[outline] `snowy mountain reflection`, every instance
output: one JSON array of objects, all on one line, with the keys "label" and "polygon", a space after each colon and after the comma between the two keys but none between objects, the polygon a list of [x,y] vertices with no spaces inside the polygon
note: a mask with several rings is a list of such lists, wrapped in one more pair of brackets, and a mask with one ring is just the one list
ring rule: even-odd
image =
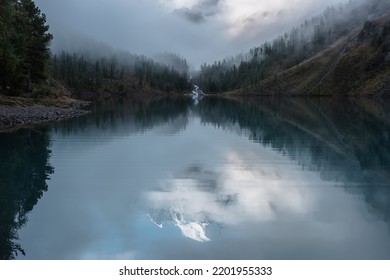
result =
[{"label": "snowy mountain reflection", "polygon": [[[281,164],[273,166],[266,165],[261,161],[248,161],[248,154],[244,159],[237,153],[231,153],[227,156],[225,165],[212,171],[195,164],[165,180],[161,181],[159,189],[147,193],[148,202],[151,206],[150,217],[151,221],[161,228],[172,224],[179,228],[183,236],[201,242],[209,241],[213,238],[209,236],[208,229],[211,225],[221,228],[225,226],[243,226],[247,223],[254,223],[269,222],[288,215],[297,215],[304,214],[311,206],[314,194],[310,183],[315,182],[315,186],[327,184],[334,187],[335,183],[326,183],[313,173],[297,169],[293,164],[289,165],[282,161],[277,161]],[[262,155],[275,158],[276,154],[269,149],[264,148]]]}]

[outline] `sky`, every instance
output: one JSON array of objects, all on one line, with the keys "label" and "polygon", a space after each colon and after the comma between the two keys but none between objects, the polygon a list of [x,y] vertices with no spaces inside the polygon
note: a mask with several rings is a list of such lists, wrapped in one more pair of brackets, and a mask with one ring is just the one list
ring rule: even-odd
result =
[{"label": "sky", "polygon": [[47,22],[50,26],[55,39],[52,46],[54,51],[65,49],[74,50],[88,44],[105,45],[122,50],[127,50],[133,53],[151,56],[157,53],[166,52],[174,52],[186,58],[196,68],[204,62],[209,63],[228,56],[244,53],[253,47],[273,38],[299,24],[305,19],[321,13],[327,6],[336,5],[346,0],[239,0],[140,0],[35,0],[36,4],[47,17]]}]

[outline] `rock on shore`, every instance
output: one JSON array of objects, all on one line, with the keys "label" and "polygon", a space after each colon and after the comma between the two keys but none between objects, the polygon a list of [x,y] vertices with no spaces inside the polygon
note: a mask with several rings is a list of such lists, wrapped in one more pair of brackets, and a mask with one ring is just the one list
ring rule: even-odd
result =
[{"label": "rock on shore", "polygon": [[0,131],[10,130],[22,127],[51,121],[55,121],[68,119],[80,116],[89,113],[88,111],[79,109],[69,108],[63,108],[51,106],[47,107],[42,105],[20,106],[14,106],[0,105]]}]

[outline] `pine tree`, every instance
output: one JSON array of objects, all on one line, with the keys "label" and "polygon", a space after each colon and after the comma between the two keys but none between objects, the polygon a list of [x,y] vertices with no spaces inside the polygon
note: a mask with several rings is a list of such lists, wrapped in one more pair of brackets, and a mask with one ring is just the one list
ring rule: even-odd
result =
[{"label": "pine tree", "polygon": [[50,57],[49,46],[53,36],[48,32],[49,28],[46,24],[46,18],[32,0],[0,0],[0,90],[8,93],[10,92],[17,93],[23,90],[31,91],[33,83],[39,83],[46,79],[47,75],[47,67]]},{"label": "pine tree", "polygon": [[0,90],[7,90],[10,86],[12,80],[15,74],[18,63],[18,59],[15,53],[15,49],[12,43],[14,32],[14,12],[15,12],[12,0],[1,0],[0,5]]},{"label": "pine tree", "polygon": [[46,79],[47,75],[46,67],[50,57],[49,46],[52,39],[52,34],[48,33],[49,27],[46,23],[46,17],[34,3],[32,0],[21,0],[16,3],[16,12],[17,22],[16,29],[18,36],[17,46],[21,60],[20,70],[23,78],[24,89],[31,91],[32,83],[38,83]]}]

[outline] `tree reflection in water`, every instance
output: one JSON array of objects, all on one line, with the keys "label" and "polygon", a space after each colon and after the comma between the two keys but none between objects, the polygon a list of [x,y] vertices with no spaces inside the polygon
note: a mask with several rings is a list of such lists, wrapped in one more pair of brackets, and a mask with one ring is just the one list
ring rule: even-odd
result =
[{"label": "tree reflection in water", "polygon": [[20,253],[25,254],[24,250],[18,242],[18,230],[25,225],[28,219],[26,215],[31,211],[48,187],[46,182],[54,171],[48,162],[50,154],[49,145],[50,141],[47,129],[42,129],[34,130],[30,129],[11,133],[0,134],[0,207],[0,259],[14,259]]}]

